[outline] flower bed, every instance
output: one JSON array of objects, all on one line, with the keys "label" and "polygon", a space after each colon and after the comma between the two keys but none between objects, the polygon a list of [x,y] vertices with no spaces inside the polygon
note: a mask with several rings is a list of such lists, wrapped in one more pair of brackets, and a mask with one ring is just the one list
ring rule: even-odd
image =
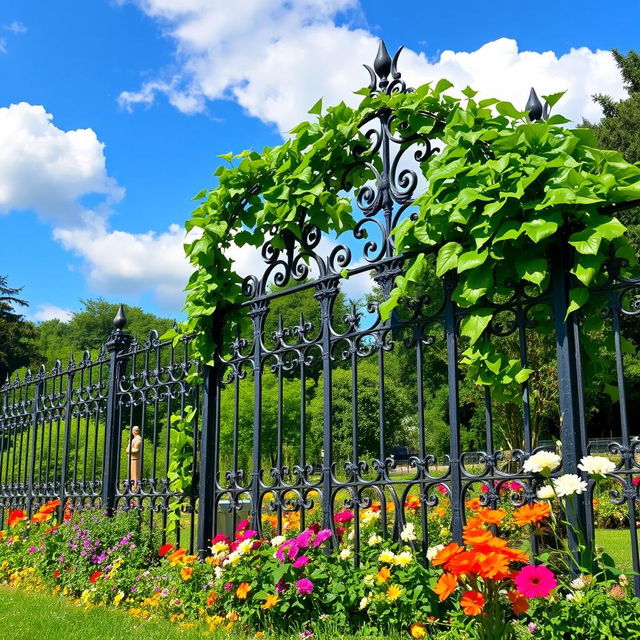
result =
[{"label": "flower bed", "polygon": [[[570,576],[572,557],[558,533],[566,524],[557,519],[567,497],[584,490],[584,482],[576,476],[560,476],[539,489],[540,501],[511,511],[493,509],[472,498],[462,542],[436,545],[427,551],[428,566],[423,566],[417,547],[416,524],[407,522],[395,543],[383,537],[377,505],[358,511],[362,547],[357,558],[352,543],[355,514],[347,509],[335,515],[335,530],[323,529],[315,522],[305,529],[261,537],[244,521],[239,524],[233,541],[221,534],[214,538],[210,556],[202,562],[179,546],[161,543],[159,533],[143,526],[135,509],[107,518],[95,511],[66,515],[62,523],[53,523],[60,501],[47,503],[30,518],[16,509],[8,515],[9,530],[0,533],[0,581],[10,585],[65,594],[82,606],[110,605],[127,609],[132,616],[144,619],[159,615],[185,627],[200,622],[211,628],[241,629],[260,637],[269,631],[296,632],[310,638],[318,627],[328,622],[345,631],[370,627],[391,633],[405,632],[415,639],[433,635],[444,638],[473,637],[486,640],[522,637],[558,638],[571,637],[640,637],[640,601],[631,594],[628,578],[607,563],[604,556],[583,553],[581,572]],[[556,541],[535,559],[521,542],[531,535]],[[554,465],[539,458],[535,472],[547,477]],[[518,535],[504,538],[504,532],[517,531]],[[589,626],[598,625],[598,636]]]}]

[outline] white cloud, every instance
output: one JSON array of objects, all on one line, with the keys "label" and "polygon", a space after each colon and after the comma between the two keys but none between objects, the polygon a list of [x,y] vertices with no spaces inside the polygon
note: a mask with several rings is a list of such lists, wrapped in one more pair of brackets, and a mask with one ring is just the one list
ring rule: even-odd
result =
[{"label": "white cloud", "polygon": [[[177,3],[167,0],[130,0],[159,22],[165,34],[176,42],[176,62],[182,69],[177,75],[174,68],[168,80],[151,80],[139,90],[122,92],[120,104],[129,108],[137,104],[151,105],[158,93],[166,94],[173,105],[187,113],[205,110],[207,100],[234,99],[253,116],[276,124],[283,133],[304,118],[309,107],[321,96],[328,105],[343,100],[354,105],[358,99],[351,93],[369,81],[361,65],[373,62],[378,39],[366,30],[335,23],[339,14],[349,11],[353,14],[360,8],[357,0],[237,0],[233,3],[187,0]],[[558,109],[577,122],[583,118],[598,119],[602,113],[592,101],[591,96],[596,91],[623,96],[622,81],[610,52],[576,48],[559,57],[553,52],[520,51],[515,39],[501,38],[470,52],[444,51],[437,60],[430,61],[420,52],[406,51],[400,61],[404,78],[413,85],[446,77],[461,88],[469,84],[483,95],[508,99],[523,107],[532,85],[542,94],[568,90]]]},{"label": "white cloud", "polygon": [[42,322],[54,319],[57,319],[63,322],[68,322],[73,316],[73,312],[68,309],[61,308],[52,304],[47,303],[37,304],[37,312],[28,314],[29,321],[38,322]]},{"label": "white cloud", "polygon": [[79,224],[87,213],[80,200],[89,194],[96,194],[104,199],[100,206],[105,207],[121,198],[124,192],[107,173],[104,152],[104,144],[100,142],[92,129],[81,129],[65,131],[55,126],[52,121],[53,117],[41,106],[21,102],[0,108],[0,214],[15,210],[33,210],[41,217],[63,225]]},{"label": "white cloud", "polygon": [[27,32],[27,28],[22,22],[13,20],[10,24],[3,25],[5,29],[16,35],[23,34]]}]

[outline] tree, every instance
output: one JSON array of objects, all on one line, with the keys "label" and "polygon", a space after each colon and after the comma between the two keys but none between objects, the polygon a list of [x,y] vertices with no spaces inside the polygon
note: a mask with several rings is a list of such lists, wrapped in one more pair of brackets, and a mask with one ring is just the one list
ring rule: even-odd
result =
[{"label": "tree", "polygon": [[29,303],[18,296],[22,289],[10,287],[6,276],[0,276],[0,384],[4,382],[5,378],[17,369],[26,366],[38,356],[38,349],[35,343],[36,333],[35,325],[25,320],[23,315],[16,311],[16,307],[27,307]]}]

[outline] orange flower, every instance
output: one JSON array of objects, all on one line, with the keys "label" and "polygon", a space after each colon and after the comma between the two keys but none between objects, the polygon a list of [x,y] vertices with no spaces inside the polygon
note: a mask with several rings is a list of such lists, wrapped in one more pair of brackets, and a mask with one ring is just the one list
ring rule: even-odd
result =
[{"label": "orange flower", "polygon": [[477,571],[482,578],[488,579],[501,580],[506,578],[510,575],[509,564],[509,558],[506,557],[498,552],[493,551],[486,554],[481,554],[479,555]]},{"label": "orange flower", "polygon": [[275,606],[279,600],[279,595],[275,594],[269,594],[266,599],[265,603],[263,604],[261,608],[266,610],[271,608]]},{"label": "orange flower", "polygon": [[475,497],[470,499],[465,502],[465,506],[469,509],[473,511],[475,511],[481,508],[482,506],[479,497]]},{"label": "orange flower", "polygon": [[248,594],[252,587],[249,583],[243,581],[238,587],[235,594],[237,598],[243,600],[247,598]]},{"label": "orange flower", "polygon": [[546,502],[539,502],[528,505],[523,505],[514,512],[513,517],[516,524],[520,526],[524,526],[528,524],[535,524],[550,516],[551,512],[549,504]]},{"label": "orange flower", "polygon": [[181,570],[180,574],[183,581],[187,581],[191,579],[193,573],[193,569],[189,567],[185,567]]},{"label": "orange flower", "polygon": [[440,517],[444,517],[446,514],[446,509],[443,507],[439,506],[435,508],[436,515]]},{"label": "orange flower", "polygon": [[421,504],[419,497],[411,495],[410,495],[405,502],[405,508],[416,510],[420,508]]},{"label": "orange flower", "polygon": [[451,558],[460,552],[464,551],[464,548],[454,542],[452,542],[438,552],[434,558],[431,563],[432,566],[437,566],[441,565],[445,563]]},{"label": "orange flower", "polygon": [[500,525],[505,517],[507,512],[501,509],[496,509],[482,508],[478,510],[478,517],[483,523],[493,525]]},{"label": "orange flower", "polygon": [[49,501],[42,506],[41,506],[38,511],[45,514],[51,514],[55,512],[61,503],[59,499]]},{"label": "orange flower", "polygon": [[168,556],[167,558],[171,566],[173,566],[182,562],[183,558],[186,553],[186,549],[182,548],[179,548]]},{"label": "orange flower", "polygon": [[483,527],[471,527],[467,525],[463,530],[463,541],[468,545],[475,547],[488,543],[491,539],[495,537],[490,531]]},{"label": "orange flower", "polygon": [[508,557],[510,561],[515,562],[527,563],[529,560],[527,553],[521,550],[505,547],[499,552]]},{"label": "orange flower", "polygon": [[463,611],[466,615],[473,616],[479,615],[483,610],[485,599],[484,595],[477,591],[471,590],[464,593],[461,598],[460,603]]},{"label": "orange flower", "polygon": [[207,605],[210,606],[214,604],[218,597],[217,593],[215,591],[211,591],[209,594],[207,601]]},{"label": "orange flower", "polygon": [[376,575],[376,577],[379,583],[383,583],[387,581],[391,576],[391,572],[387,566],[383,566],[380,570]]},{"label": "orange flower", "polygon": [[507,598],[511,601],[512,605],[512,609],[515,615],[519,615],[527,611],[529,607],[529,603],[527,597],[514,590],[510,590],[512,591],[507,592]]},{"label": "orange flower", "polygon": [[477,573],[478,565],[480,554],[474,551],[463,551],[451,557],[445,564],[444,568],[457,576]]},{"label": "orange flower", "polygon": [[19,522],[27,518],[27,515],[23,511],[18,509],[14,509],[9,515],[7,521],[10,528],[14,526]]},{"label": "orange flower", "polygon": [[454,575],[445,571],[440,577],[433,590],[438,595],[441,602],[447,599],[455,590],[458,584],[458,578]]},{"label": "orange flower", "polygon": [[38,511],[30,520],[34,523],[40,523],[46,521],[50,516],[50,514]]}]

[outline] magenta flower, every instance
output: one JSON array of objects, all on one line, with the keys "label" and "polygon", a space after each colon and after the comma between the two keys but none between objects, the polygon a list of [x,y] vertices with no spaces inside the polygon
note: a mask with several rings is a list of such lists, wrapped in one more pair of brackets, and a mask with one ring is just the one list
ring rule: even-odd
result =
[{"label": "magenta flower", "polygon": [[225,582],[223,586],[225,592],[230,592],[234,587],[234,583],[232,582]]},{"label": "magenta flower", "polygon": [[296,559],[292,566],[295,568],[299,568],[303,567],[309,563],[311,559],[307,556],[303,555]]},{"label": "magenta flower", "polygon": [[342,524],[345,524],[349,522],[354,519],[354,514],[346,509],[339,513],[334,515],[334,522]]},{"label": "magenta flower", "polygon": [[279,594],[283,593],[286,589],[287,586],[285,581],[282,577],[277,583],[275,589],[276,587],[276,592]]},{"label": "magenta flower", "polygon": [[289,547],[288,553],[288,557],[290,560],[294,560],[299,552],[300,551],[300,547],[293,540],[293,544]]},{"label": "magenta flower", "polygon": [[314,547],[318,547],[325,541],[331,537],[331,533],[330,529],[321,529],[317,534],[313,544]]},{"label": "magenta flower", "polygon": [[295,543],[301,548],[306,548],[310,546],[313,535],[313,531],[311,529],[307,529],[295,538]]},{"label": "magenta flower", "polygon": [[436,487],[437,490],[443,495],[447,495],[447,489],[445,485],[443,484],[438,484]]},{"label": "magenta flower", "polygon": [[246,519],[244,520],[237,524],[236,531],[243,531],[248,528],[250,523],[248,519]]},{"label": "magenta flower", "polygon": [[313,593],[314,584],[312,581],[306,578],[302,578],[296,582],[296,586],[298,591],[298,594],[303,595],[307,595]]},{"label": "magenta flower", "polygon": [[543,597],[547,597],[550,593],[558,584],[552,571],[543,565],[527,565],[517,574],[514,580],[517,590],[527,598]]}]

